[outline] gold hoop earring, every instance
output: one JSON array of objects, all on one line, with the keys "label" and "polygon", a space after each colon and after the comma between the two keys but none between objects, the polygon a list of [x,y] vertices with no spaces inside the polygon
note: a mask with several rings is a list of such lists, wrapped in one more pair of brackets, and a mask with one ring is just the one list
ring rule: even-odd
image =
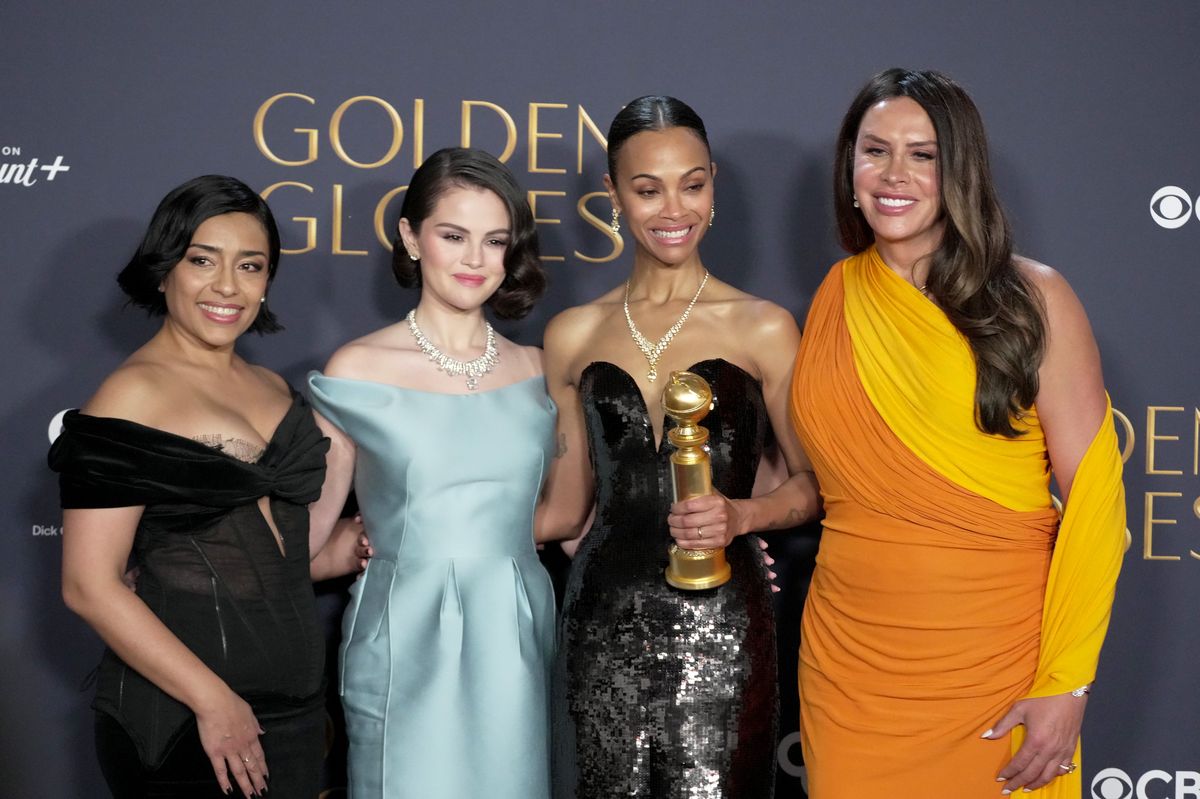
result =
[{"label": "gold hoop earring", "polygon": [[615,206],[612,210],[612,214],[610,226],[613,235],[619,234],[620,230],[620,223],[619,219],[620,213]]}]

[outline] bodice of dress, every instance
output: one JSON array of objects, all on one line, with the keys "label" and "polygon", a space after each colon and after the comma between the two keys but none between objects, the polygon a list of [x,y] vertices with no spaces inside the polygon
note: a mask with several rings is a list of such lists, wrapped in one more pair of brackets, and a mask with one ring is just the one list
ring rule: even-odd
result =
[{"label": "bodice of dress", "polygon": [[553,455],[554,406],[546,394],[541,376],[495,389],[462,394],[419,391],[370,381],[334,378],[314,373],[308,378],[314,407],[356,443],[355,490],[377,559],[391,560],[535,554],[532,532],[533,513],[544,476]]},{"label": "bodice of dress", "polygon": [[[669,459],[673,448],[666,435],[676,425],[669,417],[665,419],[662,440],[656,444],[646,405],[633,378],[614,364],[595,361],[584,370],[579,387],[586,421],[590,455],[596,482],[596,518],[579,554],[588,559],[589,568],[603,569],[607,579],[639,580],[653,576],[658,581],[667,563],[667,549],[671,541],[665,519],[674,500]],[[689,369],[706,379],[713,390],[714,408],[699,423],[708,429],[714,488],[730,498],[750,497],[759,461],[771,433],[760,384],[741,368],[721,359],[701,361]],[[729,550],[738,551],[750,545],[744,537],[735,540]]]},{"label": "bodice of dress", "polygon": [[[309,572],[308,505],[320,495],[328,440],[321,435],[302,396],[297,395],[257,462],[246,463],[200,442],[125,420],[89,416],[72,411],[65,415],[63,432],[50,449],[49,464],[59,475],[63,508],[144,507],[131,552],[139,597],[187,647],[261,714],[287,714],[320,702],[324,655]],[[98,672],[96,707],[115,717],[130,732],[146,765],[157,764],[192,713],[107,651]],[[277,541],[256,500],[269,496],[271,515],[281,538]]]}]

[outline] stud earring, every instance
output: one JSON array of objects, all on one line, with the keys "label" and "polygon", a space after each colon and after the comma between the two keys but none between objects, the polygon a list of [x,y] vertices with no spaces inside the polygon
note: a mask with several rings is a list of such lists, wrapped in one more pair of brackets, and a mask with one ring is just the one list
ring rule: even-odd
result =
[{"label": "stud earring", "polygon": [[620,213],[615,207],[612,210],[612,214],[610,228],[613,234],[615,235],[619,234],[620,228],[620,223],[619,219]]},{"label": "stud earring", "polygon": [[260,304],[265,304],[265,298],[266,300],[265,294],[264,296],[260,298]]},{"label": "stud earring", "polygon": [[710,209],[709,227],[711,227],[715,220],[715,202]]},{"label": "stud earring", "polygon": [[415,262],[419,260],[419,256],[409,251],[408,256],[410,260]]},{"label": "stud earring", "polygon": [[157,285],[157,289],[159,293],[165,293],[165,288],[161,283]]},{"label": "stud earring", "polygon": [[860,208],[860,204],[858,200],[854,199],[852,202],[854,208]]}]

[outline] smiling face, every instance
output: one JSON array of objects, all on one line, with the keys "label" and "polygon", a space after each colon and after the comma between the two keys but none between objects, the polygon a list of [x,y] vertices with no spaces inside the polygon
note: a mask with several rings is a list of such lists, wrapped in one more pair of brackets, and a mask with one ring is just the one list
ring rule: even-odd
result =
[{"label": "smiling face", "polygon": [[257,218],[247,213],[233,212],[210,217],[197,227],[182,258],[165,276],[160,285],[167,307],[167,325],[207,347],[217,349],[229,347],[255,320],[268,287],[269,242],[267,232]]},{"label": "smiling face", "polygon": [[421,222],[419,230],[414,230],[407,219],[401,218],[399,226],[401,237],[408,252],[420,259],[423,298],[428,298],[458,310],[472,310],[481,307],[500,286],[505,277],[505,258],[511,233],[508,211],[502,199],[492,191],[471,186],[451,186],[438,199],[431,213]]},{"label": "smiling face", "polygon": [[910,263],[934,251],[940,243],[944,228],[939,189],[938,141],[933,124],[925,110],[909,97],[893,97],[873,104],[862,118],[855,144],[853,167],[853,191],[863,216],[874,234],[881,253],[891,265],[890,253],[896,260]]},{"label": "smiling face", "polygon": [[644,131],[629,138],[617,154],[616,175],[605,175],[605,184],[615,208],[623,214],[625,227],[634,238],[640,254],[648,255],[664,265],[678,265],[695,256],[698,245],[708,227],[713,204],[713,180],[716,171],[707,147],[697,135],[684,126]]}]

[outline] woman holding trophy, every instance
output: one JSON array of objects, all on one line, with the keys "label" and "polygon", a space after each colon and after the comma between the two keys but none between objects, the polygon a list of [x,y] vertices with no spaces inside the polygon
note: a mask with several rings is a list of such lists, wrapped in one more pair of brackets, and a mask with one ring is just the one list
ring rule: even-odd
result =
[{"label": "woman holding trophy", "polygon": [[[749,532],[795,526],[814,517],[819,509],[815,480],[787,420],[788,387],[800,333],[788,311],[730,286],[707,272],[698,248],[714,218],[713,187],[716,172],[702,121],[689,106],[671,97],[641,97],[622,109],[609,128],[606,184],[613,206],[613,230],[628,230],[636,247],[630,278],[591,303],[567,310],[551,321],[545,336],[548,387],[559,408],[559,456],[547,485],[536,528],[542,540],[577,537],[591,510],[595,518],[578,547],[564,601],[556,690],[556,790],[579,799],[625,795],[751,798],[773,791],[777,718],[775,634],[769,581]],[[670,466],[668,436],[695,456],[711,452],[713,493],[676,502],[676,493],[705,463]],[[775,446],[786,465],[787,479],[755,488],[763,456]],[[718,564],[712,580],[695,574],[689,552],[710,550]],[[664,578],[671,543],[678,551],[671,564],[675,587]],[[719,586],[721,549],[733,578]],[[677,415],[677,426],[668,425],[662,407]]]}]

